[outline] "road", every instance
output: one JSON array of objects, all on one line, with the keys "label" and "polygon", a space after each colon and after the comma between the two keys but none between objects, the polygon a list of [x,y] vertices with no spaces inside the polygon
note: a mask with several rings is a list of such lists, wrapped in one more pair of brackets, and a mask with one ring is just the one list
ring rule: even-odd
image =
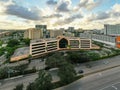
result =
[{"label": "road", "polygon": [[[13,90],[14,87],[19,84],[23,83],[25,87],[26,86],[29,84],[29,83],[34,81],[38,76],[39,75],[35,73],[33,74],[24,76],[20,76],[16,78],[12,78],[8,80],[3,80],[1,81],[0,90]],[[24,89],[25,89],[25,88],[24,87]]]},{"label": "road", "polygon": [[120,90],[120,67],[117,67],[106,71],[100,72],[95,74],[89,75],[83,78],[78,80],[75,82],[73,82],[73,83],[63,87],[56,89],[54,90]]},{"label": "road", "polygon": [[[14,87],[19,84],[23,83],[25,87],[24,90],[25,90],[26,86],[30,83],[35,81],[34,80],[38,77],[38,73],[35,73],[27,75],[24,76],[22,75],[14,78],[3,80],[0,81],[1,86],[0,84],[0,90],[13,90]],[[60,79],[57,77],[57,73],[56,70],[51,70],[53,71],[48,71],[51,73],[52,77],[54,80],[54,81],[58,81]]]}]

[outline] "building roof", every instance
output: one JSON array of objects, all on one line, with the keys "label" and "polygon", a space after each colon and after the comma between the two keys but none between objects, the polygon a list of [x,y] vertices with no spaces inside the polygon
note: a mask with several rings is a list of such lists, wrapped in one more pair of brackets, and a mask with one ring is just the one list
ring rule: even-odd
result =
[{"label": "building roof", "polygon": [[88,39],[86,38],[73,37],[67,37],[63,36],[59,36],[56,38],[49,38],[39,39],[31,40],[31,43],[43,42],[47,41],[51,41],[61,39],[63,38],[68,39],[72,39],[76,40],[81,39]]},{"label": "building roof", "polygon": [[14,57],[19,56],[27,54],[29,54],[29,47],[24,47],[16,49],[13,55],[11,56]]}]

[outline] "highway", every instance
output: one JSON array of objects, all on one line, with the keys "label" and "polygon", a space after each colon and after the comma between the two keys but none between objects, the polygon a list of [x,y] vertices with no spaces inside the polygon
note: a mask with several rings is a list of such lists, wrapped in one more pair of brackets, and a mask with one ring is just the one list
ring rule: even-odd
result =
[{"label": "highway", "polygon": [[87,76],[81,79],[77,80],[77,81],[70,84],[66,86],[56,89],[54,90],[120,90],[120,67],[116,67],[118,68],[115,68],[101,72],[90,75]]}]

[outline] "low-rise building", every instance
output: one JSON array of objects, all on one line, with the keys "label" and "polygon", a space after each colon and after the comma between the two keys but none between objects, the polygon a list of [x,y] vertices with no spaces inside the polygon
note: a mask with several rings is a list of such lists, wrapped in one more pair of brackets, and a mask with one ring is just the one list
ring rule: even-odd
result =
[{"label": "low-rise building", "polygon": [[30,55],[34,56],[33,57],[41,55],[47,53],[60,50],[64,50],[68,49],[66,50],[77,49],[97,49],[101,48],[95,45],[92,45],[91,40],[92,39],[80,38],[76,37],[72,37],[58,36],[57,38],[53,38],[45,39],[32,40],[30,44]]}]

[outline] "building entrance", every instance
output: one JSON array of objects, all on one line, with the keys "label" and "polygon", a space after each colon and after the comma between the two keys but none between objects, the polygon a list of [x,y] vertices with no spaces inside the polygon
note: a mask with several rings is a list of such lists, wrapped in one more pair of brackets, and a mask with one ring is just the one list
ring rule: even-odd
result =
[{"label": "building entrance", "polygon": [[59,48],[67,48],[68,44],[68,40],[64,38],[60,40],[59,43]]}]

